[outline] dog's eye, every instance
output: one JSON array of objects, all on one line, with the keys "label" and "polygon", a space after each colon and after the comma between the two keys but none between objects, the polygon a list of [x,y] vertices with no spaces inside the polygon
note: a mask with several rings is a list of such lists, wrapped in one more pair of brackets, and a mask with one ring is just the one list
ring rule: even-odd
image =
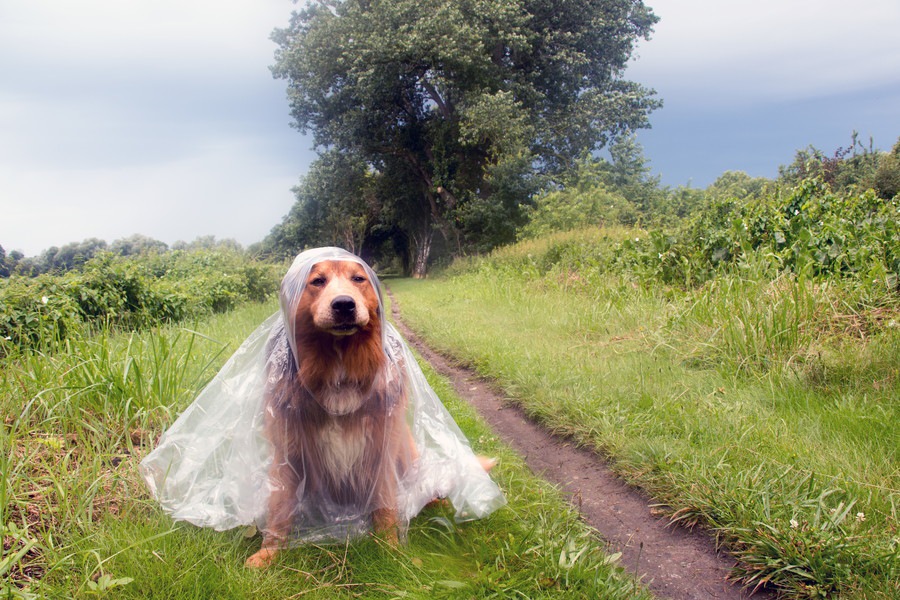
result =
[{"label": "dog's eye", "polygon": [[360,275],[355,275],[351,277],[351,280],[356,283],[361,283],[366,281],[366,278]]},{"label": "dog's eye", "polygon": [[312,285],[318,287],[322,286],[326,283],[326,279],[320,276],[315,278],[310,281],[310,285]]}]

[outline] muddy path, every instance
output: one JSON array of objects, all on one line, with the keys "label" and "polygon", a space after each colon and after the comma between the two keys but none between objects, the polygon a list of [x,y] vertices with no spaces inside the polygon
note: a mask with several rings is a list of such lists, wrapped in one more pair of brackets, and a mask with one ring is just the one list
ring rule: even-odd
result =
[{"label": "muddy path", "polygon": [[621,565],[639,576],[652,592],[661,598],[680,600],[742,599],[771,600],[775,595],[761,590],[754,594],[728,582],[726,578],[735,561],[717,549],[711,536],[669,524],[668,519],[654,515],[649,498],[617,478],[597,454],[575,447],[570,441],[551,434],[528,418],[520,408],[506,402],[489,381],[478,376],[475,372],[432,350],[402,322],[398,302],[392,297],[393,320],[407,341],[443,376],[450,380],[457,394],[468,401],[503,440],[523,456],[532,471],[558,486],[578,509],[586,522],[598,531],[613,552],[622,552]]}]

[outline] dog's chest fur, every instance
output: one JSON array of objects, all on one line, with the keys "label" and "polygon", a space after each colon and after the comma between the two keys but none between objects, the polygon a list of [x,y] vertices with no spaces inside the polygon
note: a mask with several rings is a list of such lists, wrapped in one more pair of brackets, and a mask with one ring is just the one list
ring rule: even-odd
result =
[{"label": "dog's chest fur", "polygon": [[315,431],[315,441],[325,470],[335,482],[344,482],[353,478],[364,458],[367,451],[371,452],[373,417],[370,413],[371,408],[377,409],[377,401],[373,402],[373,384],[363,386],[356,382],[347,381],[345,372],[340,368],[335,371],[332,381],[318,390],[315,397],[316,401],[327,414]]},{"label": "dog's chest fur", "polygon": [[366,450],[367,441],[371,437],[366,433],[368,417],[346,419],[342,418],[329,418],[319,427],[316,433],[316,441],[324,470],[329,473],[335,482],[346,481],[355,471],[357,466],[361,461]]}]

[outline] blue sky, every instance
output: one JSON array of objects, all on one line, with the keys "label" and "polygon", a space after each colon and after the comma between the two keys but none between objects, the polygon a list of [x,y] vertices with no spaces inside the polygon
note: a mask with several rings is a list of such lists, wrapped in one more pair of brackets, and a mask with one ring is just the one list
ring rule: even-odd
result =
[{"label": "blue sky", "polygon": [[[291,127],[283,81],[274,80],[268,71],[275,47],[268,37],[273,28],[286,25],[294,6],[287,0],[78,0],[0,0],[0,246],[33,255],[48,247],[96,236],[109,241],[139,232],[170,243],[206,235],[235,239],[246,245],[262,239],[294,203],[290,192],[313,158],[309,141]],[[666,106],[651,116],[652,129],[638,134],[653,171],[668,185],[706,186],[727,169],[770,177],[800,149],[811,143],[829,152],[848,144],[852,131],[888,150],[900,135],[900,3],[895,0],[822,1],[790,0],[722,1],[647,0],[661,18],[651,42],[642,42],[626,76],[656,89]]]},{"label": "blue sky", "polygon": [[778,166],[792,161],[795,151],[811,144],[829,153],[849,144],[854,130],[867,142],[871,136],[877,148],[889,150],[900,136],[900,4],[897,0],[728,0],[647,0],[661,19],[650,42],[642,42],[628,73],[629,77],[657,90],[665,106],[651,116],[652,128],[638,134],[653,171],[661,176],[664,184],[704,187],[726,170],[740,170],[755,176],[775,177]]}]

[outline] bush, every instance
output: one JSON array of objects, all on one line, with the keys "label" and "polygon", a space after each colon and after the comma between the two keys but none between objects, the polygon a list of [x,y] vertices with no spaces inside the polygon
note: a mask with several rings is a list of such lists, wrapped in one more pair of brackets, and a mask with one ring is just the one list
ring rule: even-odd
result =
[{"label": "bush", "polygon": [[249,259],[241,252],[219,249],[204,249],[125,257],[103,252],[86,262],[81,272],[72,271],[58,276],[45,274],[35,278],[15,277],[4,281],[0,289],[0,355],[8,354],[13,348],[45,348],[70,336],[73,332],[88,326],[111,325],[138,329],[166,322],[173,322],[214,312],[225,312],[245,301],[263,301],[277,289],[282,267]]},{"label": "bush", "polygon": [[81,321],[77,304],[65,292],[64,288],[55,277],[44,275],[34,279],[18,278],[9,281],[0,288],[0,356],[7,355],[12,347],[44,347],[64,339],[81,325]]},{"label": "bush", "polygon": [[633,225],[639,220],[639,213],[636,207],[622,196],[609,190],[603,185],[599,183],[591,187],[557,190],[546,193],[536,199],[535,206],[530,210],[529,221],[520,231],[520,238],[525,239],[538,238],[553,232],[574,230],[590,226],[617,225]]},{"label": "bush", "polygon": [[642,276],[658,278],[667,283],[681,283],[689,285],[706,281],[721,269],[736,264],[752,253],[767,258],[777,270],[786,270],[818,279],[837,277],[879,282],[896,292],[900,275],[900,210],[896,201],[880,199],[872,189],[864,192],[835,192],[819,179],[806,179],[793,188],[783,189],[765,197],[744,202],[733,198],[714,200],[707,209],[673,232],[652,232],[648,240],[624,243],[617,254],[620,268],[633,270]]}]

